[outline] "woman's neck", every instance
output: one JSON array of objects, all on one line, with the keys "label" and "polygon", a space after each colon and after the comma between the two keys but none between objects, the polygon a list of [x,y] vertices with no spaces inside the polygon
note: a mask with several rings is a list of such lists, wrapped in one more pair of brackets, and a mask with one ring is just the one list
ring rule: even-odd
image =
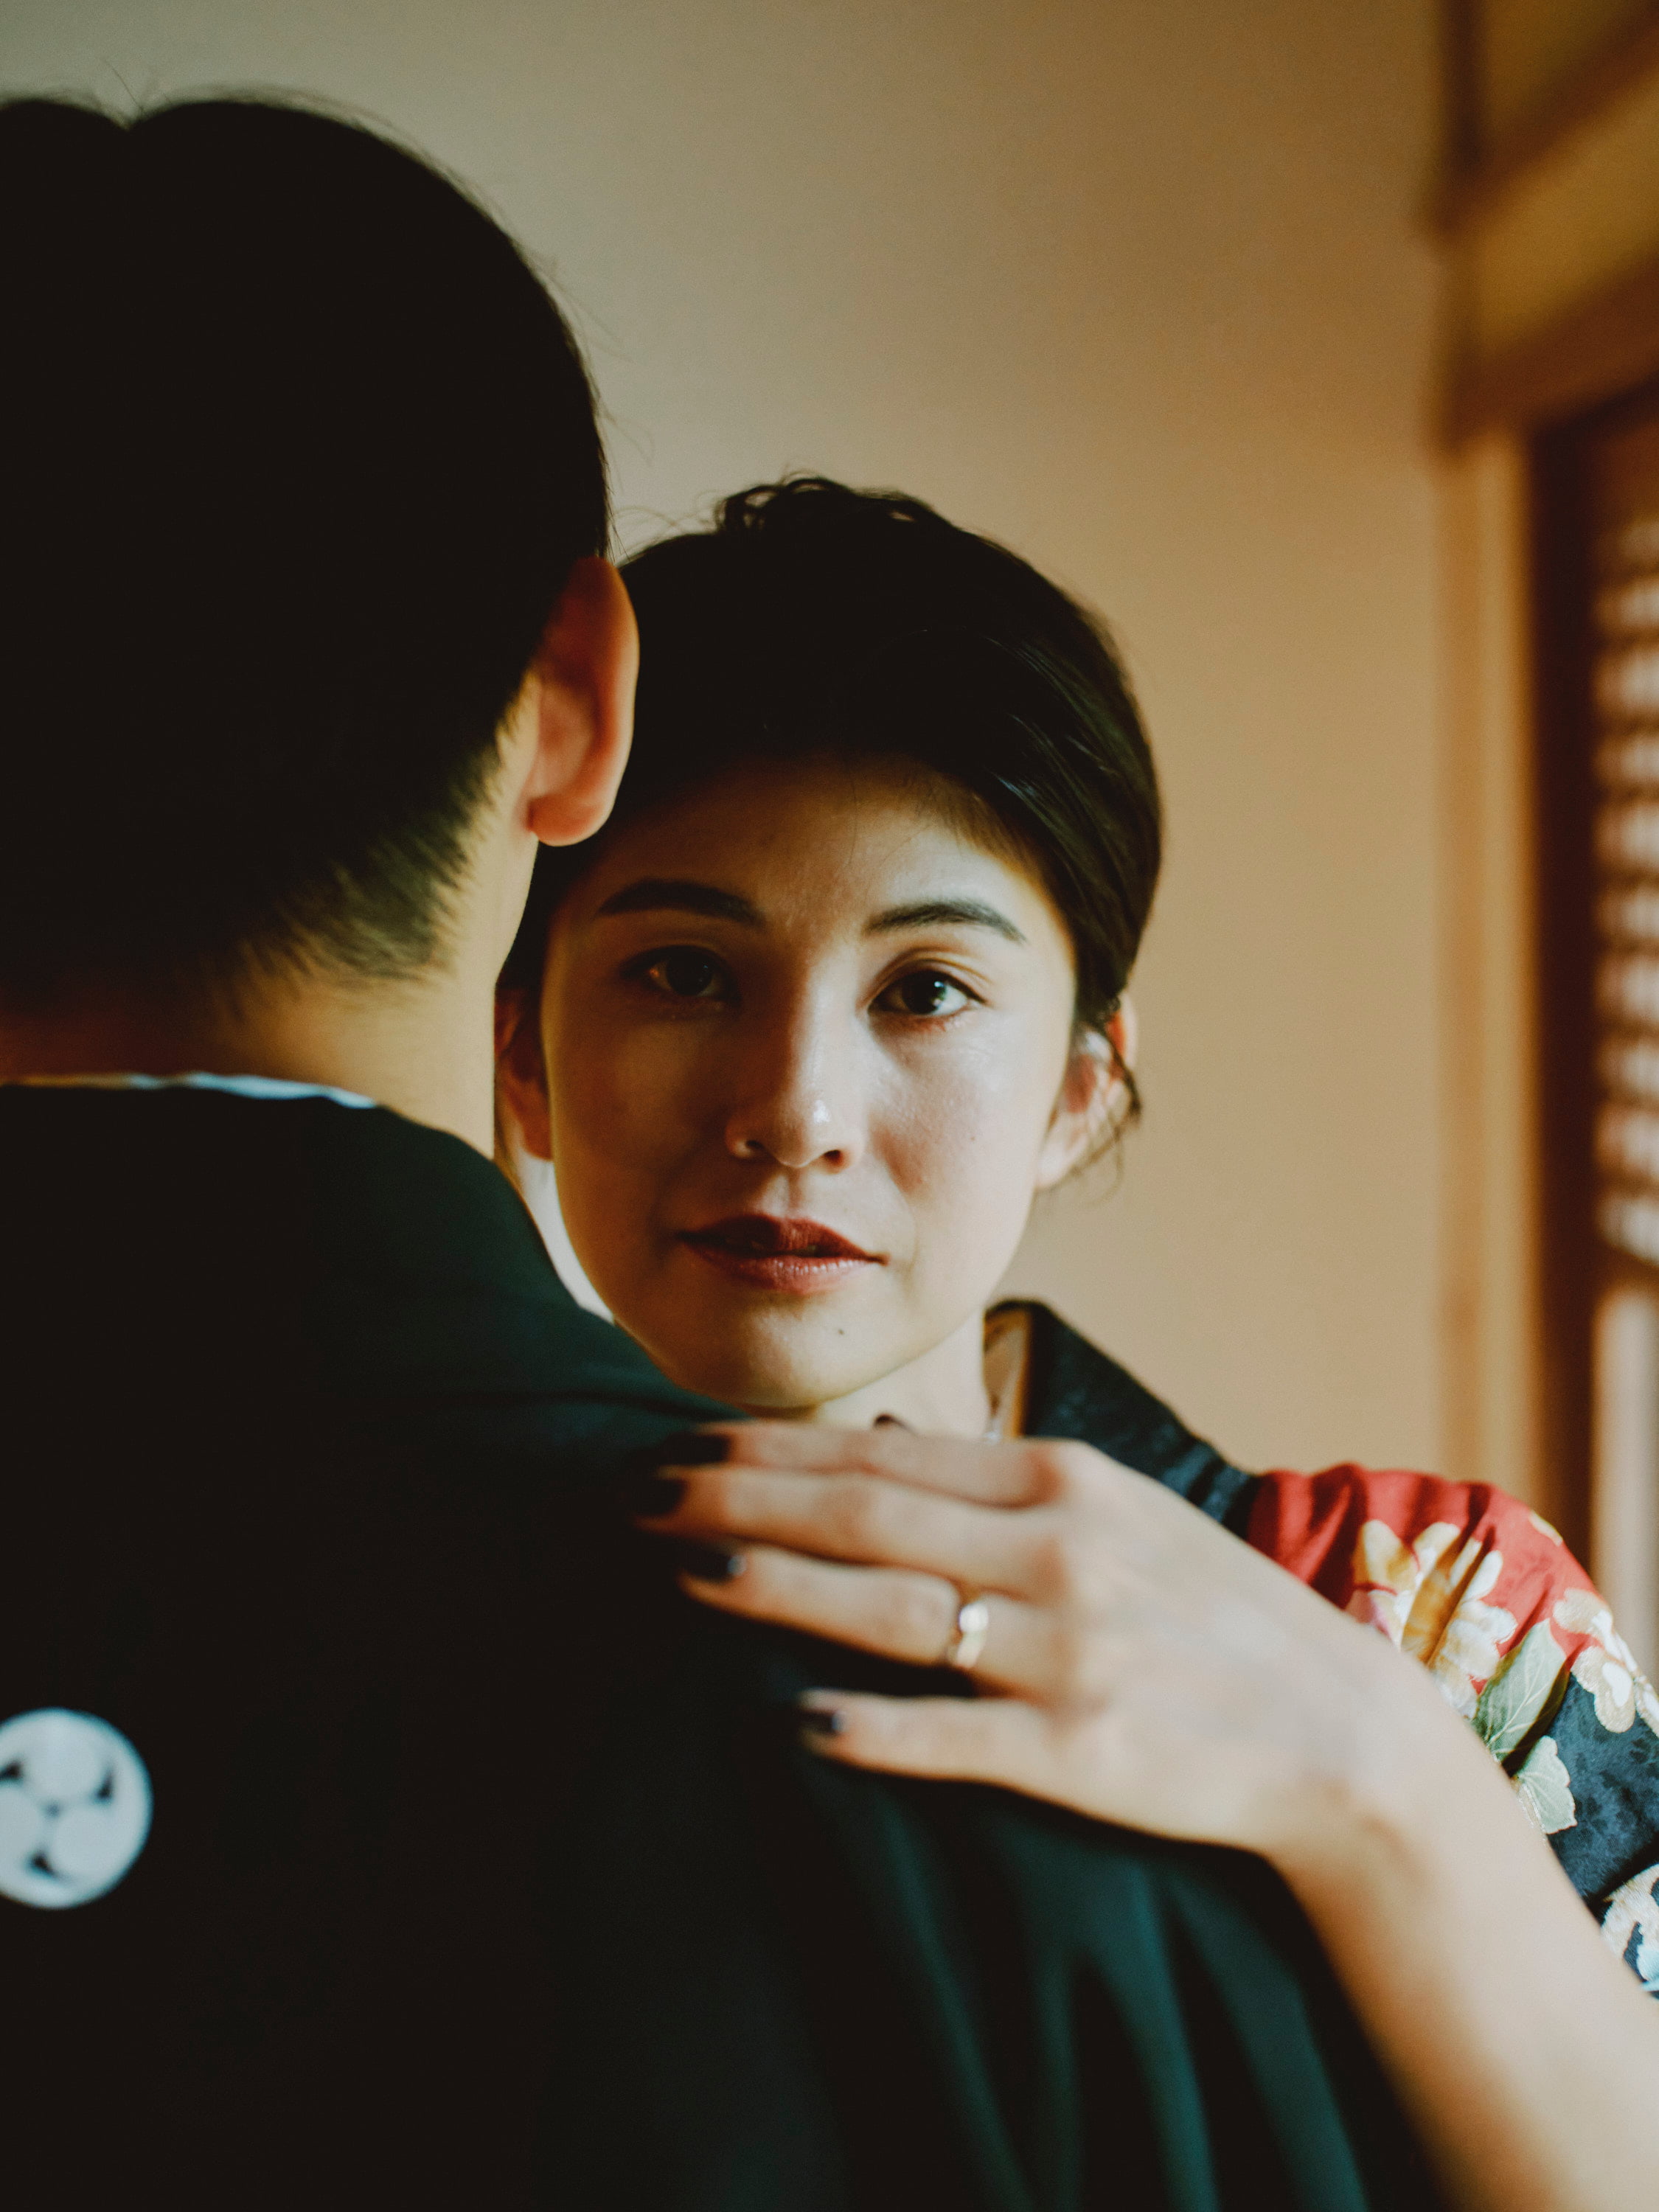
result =
[{"label": "woman's neck", "polygon": [[979,1437],[986,1433],[992,1411],[985,1376],[983,1313],[975,1313],[950,1337],[905,1366],[872,1383],[824,1404],[800,1410],[795,1419],[845,1427],[870,1426],[885,1415],[930,1433]]}]

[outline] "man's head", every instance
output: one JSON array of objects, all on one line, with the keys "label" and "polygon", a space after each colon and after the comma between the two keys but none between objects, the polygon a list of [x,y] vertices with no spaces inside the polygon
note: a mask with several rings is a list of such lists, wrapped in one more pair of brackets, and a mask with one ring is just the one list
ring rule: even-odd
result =
[{"label": "man's head", "polygon": [[[368,982],[415,975],[445,956],[447,923],[503,757],[502,721],[541,658],[559,664],[611,619],[605,468],[585,368],[554,303],[501,228],[447,179],[367,131],[294,106],[217,100],[163,107],[128,122],[61,103],[24,101],[0,109],[0,285],[9,325],[0,375],[9,453],[0,537],[0,1010],[22,1016],[111,992],[155,1000],[293,976]],[[609,799],[591,776],[585,810],[536,802],[570,784],[571,747],[536,769],[537,732],[521,732],[511,767],[528,790],[518,817],[541,836],[580,835]]]}]

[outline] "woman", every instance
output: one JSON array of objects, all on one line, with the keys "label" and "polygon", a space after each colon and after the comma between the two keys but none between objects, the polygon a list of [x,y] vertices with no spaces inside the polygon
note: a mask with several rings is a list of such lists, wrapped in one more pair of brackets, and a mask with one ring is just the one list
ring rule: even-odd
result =
[{"label": "woman", "polygon": [[[1555,1533],[1502,1494],[1407,1474],[1246,1475],[1042,1308],[987,1309],[1037,1194],[1076,1170],[1135,1109],[1133,1016],[1123,993],[1157,880],[1160,817],[1151,757],[1113,654],[1088,617],[1022,562],[911,502],[801,479],[726,501],[714,531],[664,542],[629,568],[645,648],[635,752],[611,826],[589,848],[547,854],[503,990],[502,1097],[529,1152],[552,1161],[573,1251],[609,1309],[673,1379],[763,1419],[684,1443],[639,1502],[652,1526],[710,1547],[684,1585],[709,1606],[797,1626],[899,1660],[974,1670],[979,1699],[825,1692],[807,1700],[815,1747],[848,1764],[1001,1784],[1126,1826],[1259,1852],[1297,1893],[1457,2203],[1564,2207],[1634,2203],[1659,2168],[1659,2024],[1640,1991],[1659,1990],[1659,1705]],[[972,1438],[1079,1438],[1110,1457],[1033,1443],[965,1450],[944,1492],[906,1430]]]}]

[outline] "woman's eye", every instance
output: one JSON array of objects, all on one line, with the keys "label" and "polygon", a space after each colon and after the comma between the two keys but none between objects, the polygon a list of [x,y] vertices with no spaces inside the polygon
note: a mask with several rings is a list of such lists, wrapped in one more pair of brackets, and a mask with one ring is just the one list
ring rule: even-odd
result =
[{"label": "woman's eye", "polygon": [[918,971],[902,977],[889,987],[877,1003],[879,1009],[915,1018],[941,1017],[956,1013],[972,1001],[971,994],[950,977],[934,971]]},{"label": "woman's eye", "polygon": [[633,965],[633,973],[667,996],[685,1000],[722,1000],[730,995],[730,979],[723,964],[708,953],[684,946],[659,951]]}]

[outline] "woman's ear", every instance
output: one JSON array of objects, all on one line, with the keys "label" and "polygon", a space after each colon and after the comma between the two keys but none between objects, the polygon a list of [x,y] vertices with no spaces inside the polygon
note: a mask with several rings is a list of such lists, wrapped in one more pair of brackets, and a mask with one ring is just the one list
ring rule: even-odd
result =
[{"label": "woman's ear", "polygon": [[1133,1003],[1125,996],[1103,1030],[1085,1030],[1075,1040],[1038,1161],[1036,1189],[1053,1189],[1087,1161],[1100,1142],[1116,1127],[1131,1096],[1126,1078],[1132,1073],[1138,1048],[1138,1022]]},{"label": "woman's ear", "polygon": [[1138,1013],[1133,1000],[1127,993],[1120,995],[1117,1010],[1107,1024],[1105,1033],[1114,1052],[1121,1088],[1122,1075],[1133,1075],[1138,1060],[1139,1036]]},{"label": "woman's ear", "polygon": [[611,811],[629,750],[639,660],[638,629],[626,587],[613,564],[596,556],[576,561],[538,647],[519,708],[530,752],[520,793],[524,823],[542,843],[560,846],[580,842],[599,829]]},{"label": "woman's ear", "polygon": [[539,994],[521,988],[497,989],[495,1012],[497,1097],[500,1106],[526,1153],[541,1159],[551,1160],[550,1121],[544,1057],[539,1025]]}]

